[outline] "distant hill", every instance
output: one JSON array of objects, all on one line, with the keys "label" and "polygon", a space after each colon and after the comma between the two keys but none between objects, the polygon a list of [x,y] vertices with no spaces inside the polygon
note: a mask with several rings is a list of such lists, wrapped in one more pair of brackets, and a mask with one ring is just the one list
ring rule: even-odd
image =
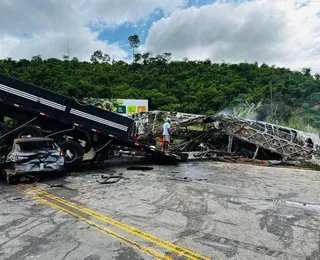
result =
[{"label": "distant hill", "polygon": [[69,61],[67,56],[64,60],[52,58],[44,60],[40,56],[36,56],[29,60],[24,59],[17,61],[10,59],[0,60],[0,64],[11,76],[69,96],[73,96],[79,99],[86,97],[108,97],[150,99],[150,109],[155,109],[204,114],[213,114],[223,110],[232,113],[241,113],[245,117],[255,117],[254,119],[276,122],[303,130],[315,131],[320,128],[320,75],[312,76],[310,69],[305,69],[301,72],[292,71],[286,68],[278,68],[264,64],[250,63],[231,64],[225,63],[213,63],[209,60],[201,61],[170,61],[171,53],[166,53],[154,57],[150,53],[136,54],[134,62],[130,64],[123,61],[110,61],[109,56],[101,54],[97,56],[93,55],[91,62],[80,62],[76,57]]}]

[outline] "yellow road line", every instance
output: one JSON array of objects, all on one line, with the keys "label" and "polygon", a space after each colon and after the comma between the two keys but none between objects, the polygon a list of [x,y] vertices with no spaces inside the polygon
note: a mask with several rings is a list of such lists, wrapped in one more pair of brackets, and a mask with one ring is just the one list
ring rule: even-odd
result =
[{"label": "yellow road line", "polygon": [[185,257],[189,259],[196,260],[212,260],[209,258],[201,255],[197,253],[179,246],[164,240],[156,236],[147,233],[143,231],[111,218],[101,214],[92,210],[70,202],[63,199],[55,195],[49,193],[43,190],[33,187],[29,185],[24,185],[29,189],[33,190],[39,194],[50,198],[77,210],[81,212],[91,216],[104,222],[117,227],[127,232],[142,238],[159,246],[167,249]]},{"label": "yellow road line", "polygon": [[64,212],[88,224],[97,228],[104,233],[109,235],[119,240],[129,246],[140,250],[145,253],[146,253],[156,259],[163,260],[173,260],[173,259],[164,255],[164,254],[157,251],[149,247],[142,245],[123,236],[105,227],[98,224],[93,221],[75,213],[65,208],[64,208],[53,202],[51,202],[45,199],[20,188],[21,187],[17,187],[15,188],[27,195],[32,197],[36,199],[42,203],[47,205],[51,207]]}]

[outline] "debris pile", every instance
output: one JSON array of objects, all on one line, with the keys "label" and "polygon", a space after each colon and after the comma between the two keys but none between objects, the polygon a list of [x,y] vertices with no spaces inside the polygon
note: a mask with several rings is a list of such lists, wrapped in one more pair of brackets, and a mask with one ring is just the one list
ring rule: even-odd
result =
[{"label": "debris pile", "polygon": [[255,159],[268,160],[270,165],[275,165],[283,163],[294,164],[301,164],[308,163],[320,165],[320,137],[315,134],[303,132],[298,130],[264,122],[245,119],[237,117],[224,115],[207,116],[181,113],[174,113],[162,111],[152,111],[145,113],[136,115],[137,131],[141,139],[150,137],[159,138],[162,134],[162,125],[166,117],[170,119],[173,130],[171,136],[173,140],[170,147],[171,151],[177,154],[183,154],[193,159],[216,158],[250,158]]}]

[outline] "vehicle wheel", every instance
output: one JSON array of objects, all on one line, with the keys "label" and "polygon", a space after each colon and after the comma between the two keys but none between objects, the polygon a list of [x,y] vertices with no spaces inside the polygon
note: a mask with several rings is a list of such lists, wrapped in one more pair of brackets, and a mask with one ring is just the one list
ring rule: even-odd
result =
[{"label": "vehicle wheel", "polygon": [[9,137],[8,135],[2,138],[1,137],[2,136],[9,132],[8,128],[7,127],[4,123],[0,123],[0,147],[1,146],[5,144],[9,141]]},{"label": "vehicle wheel", "polygon": [[6,180],[6,173],[4,169],[0,169],[0,179]]},{"label": "vehicle wheel", "polygon": [[98,168],[101,163],[103,163],[103,159],[102,158],[101,153],[99,153],[95,155],[93,159],[94,160],[91,160],[90,164],[91,168]]},{"label": "vehicle wheel", "polygon": [[26,125],[18,129],[13,132],[13,139],[27,137],[42,137],[43,135],[43,131],[39,128],[33,125]]},{"label": "vehicle wheel", "polygon": [[248,154],[244,151],[241,151],[236,154],[236,155],[243,158],[248,158]]},{"label": "vehicle wheel", "polygon": [[107,159],[111,159],[119,156],[119,148],[118,150],[117,146],[113,145],[110,145],[108,148],[108,150]]},{"label": "vehicle wheel", "polygon": [[15,176],[12,176],[8,174],[5,172],[5,175],[7,183],[11,185],[17,184],[18,180]]},{"label": "vehicle wheel", "polygon": [[240,151],[235,154],[238,156],[244,158],[252,158],[254,154],[249,150],[247,149],[240,149]]},{"label": "vehicle wheel", "polygon": [[71,140],[60,142],[59,145],[61,149],[64,152],[65,156],[65,166],[67,170],[69,170],[76,167],[80,165],[82,161],[84,153],[84,151],[82,147],[79,143],[76,142]]},{"label": "vehicle wheel", "polygon": [[75,141],[82,140],[86,142],[86,143],[84,147],[81,145],[83,148],[85,152],[87,152],[91,149],[92,145],[92,139],[88,132],[84,130],[80,129],[77,129],[70,135],[76,139],[74,139]]}]

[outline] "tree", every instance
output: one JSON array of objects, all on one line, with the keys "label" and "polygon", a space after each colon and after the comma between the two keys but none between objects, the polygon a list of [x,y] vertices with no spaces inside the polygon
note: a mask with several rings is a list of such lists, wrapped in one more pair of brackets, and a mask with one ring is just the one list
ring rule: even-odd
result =
[{"label": "tree", "polygon": [[150,52],[145,52],[147,53],[143,53],[141,56],[143,60],[143,64],[146,65],[149,63],[149,58],[151,54]]},{"label": "tree", "polygon": [[31,60],[34,62],[38,62],[41,63],[42,61],[41,55],[35,55],[37,56],[33,56]]},{"label": "tree", "polygon": [[311,76],[311,68],[303,68],[302,71],[305,76]]},{"label": "tree", "polygon": [[162,55],[166,62],[169,62],[171,59],[172,53],[168,52],[164,52],[163,55]]},{"label": "tree", "polygon": [[138,63],[140,60],[141,62],[142,56],[141,54],[134,54],[134,63]]},{"label": "tree", "polygon": [[103,59],[103,54],[101,50],[98,50],[94,52],[91,57],[90,60],[92,63],[98,63],[102,61]]},{"label": "tree", "polygon": [[78,63],[79,62],[78,58],[74,57],[73,57],[71,61],[75,63]]},{"label": "tree", "polygon": [[211,58],[207,58],[204,62],[203,60],[203,64],[209,65],[209,67],[212,63],[210,59]]},{"label": "tree", "polygon": [[133,60],[134,58],[134,53],[135,49],[137,49],[138,48],[140,44],[140,40],[138,36],[136,35],[131,35],[133,36],[129,36],[128,38],[130,46],[131,50],[132,48],[133,54]]},{"label": "tree", "polygon": [[[274,121],[289,127],[294,125],[292,118],[308,118],[308,124],[319,128],[320,124],[320,73],[313,73],[309,71],[299,72],[284,68],[279,68],[264,64],[247,63],[231,64],[212,63],[208,60],[199,61],[177,60],[170,61],[171,53],[166,53],[153,55],[149,53],[135,53],[133,65],[121,60],[109,61],[110,56],[98,50],[93,53],[91,62],[80,61],[76,58],[70,57],[70,62],[55,58],[42,59],[39,55],[27,60],[23,59],[19,61],[9,58],[0,60],[0,73],[9,74],[13,77],[37,85],[64,95],[73,96],[80,99],[84,97],[104,97],[149,99],[153,102],[149,104],[150,109],[159,109],[212,115],[216,112],[225,110],[235,114],[235,108],[242,104],[253,104],[254,109],[242,115],[253,119]],[[257,106],[261,100],[261,106]]]},{"label": "tree", "polygon": [[109,63],[111,59],[110,55],[106,54],[104,54],[102,60],[104,61],[102,62]]}]

